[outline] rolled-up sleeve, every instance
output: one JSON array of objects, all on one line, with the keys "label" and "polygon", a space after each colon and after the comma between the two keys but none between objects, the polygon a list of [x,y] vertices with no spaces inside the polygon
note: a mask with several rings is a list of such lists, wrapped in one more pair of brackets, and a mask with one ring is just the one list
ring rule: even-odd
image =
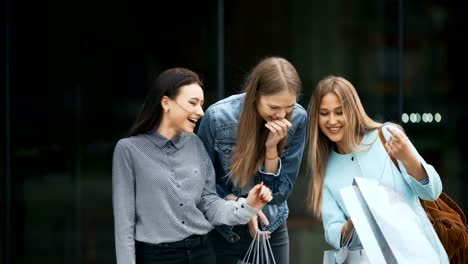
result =
[{"label": "rolled-up sleeve", "polygon": [[426,163],[425,161],[413,147],[414,150],[417,155],[420,162],[426,172],[428,176],[428,180],[427,184],[423,184],[408,173],[402,162],[398,161],[401,172],[406,181],[420,198],[424,200],[434,201],[439,197],[442,191],[442,183],[439,175],[435,169],[432,165]]}]

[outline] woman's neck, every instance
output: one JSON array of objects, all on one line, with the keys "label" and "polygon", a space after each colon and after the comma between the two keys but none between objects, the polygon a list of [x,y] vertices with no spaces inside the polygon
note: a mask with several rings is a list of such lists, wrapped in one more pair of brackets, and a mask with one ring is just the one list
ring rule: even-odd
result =
[{"label": "woman's neck", "polygon": [[179,136],[181,133],[170,127],[167,123],[167,122],[162,121],[160,125],[156,131],[162,136],[170,140],[171,140]]},{"label": "woman's neck", "polygon": [[349,149],[341,144],[335,144],[336,150],[337,153],[342,154],[347,154],[351,152],[351,149]]},{"label": "woman's neck", "polygon": [[[352,152],[353,150],[350,146],[355,144],[351,144],[344,142],[340,142],[342,143],[335,143],[336,151],[340,154],[348,154]],[[364,135],[359,134],[356,139],[357,145],[359,145],[362,140]]]}]

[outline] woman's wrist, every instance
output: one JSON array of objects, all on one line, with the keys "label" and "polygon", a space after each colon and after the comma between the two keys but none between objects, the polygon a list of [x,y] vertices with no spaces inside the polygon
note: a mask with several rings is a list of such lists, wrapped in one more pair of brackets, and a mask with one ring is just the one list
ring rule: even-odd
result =
[{"label": "woman's wrist", "polygon": [[278,156],[278,152],[276,148],[276,147],[274,148],[267,148],[265,152],[265,159],[269,160],[273,160],[277,158]]}]

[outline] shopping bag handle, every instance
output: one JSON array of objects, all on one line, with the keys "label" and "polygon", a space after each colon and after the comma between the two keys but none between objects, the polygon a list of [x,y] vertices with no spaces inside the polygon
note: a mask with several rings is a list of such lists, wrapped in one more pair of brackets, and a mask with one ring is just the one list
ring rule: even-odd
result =
[{"label": "shopping bag handle", "polygon": [[[383,177],[386,169],[387,168],[388,160],[391,159],[400,173],[401,173],[401,171],[395,158],[393,157],[385,150],[386,151],[387,155],[380,177],[378,181],[380,186],[382,182]],[[383,134],[382,127],[378,127],[378,135],[384,148],[385,149],[386,140]],[[393,182],[393,188],[395,188],[396,187],[395,182],[395,177],[394,172],[392,168],[390,168],[391,170]],[[360,169],[363,176],[364,178],[364,172],[361,167],[359,155],[356,155],[358,161],[359,169]],[[390,141],[390,146],[391,148],[392,141]]]},{"label": "shopping bag handle", "polygon": [[[379,129],[378,127],[378,134],[383,145],[385,146],[386,142],[387,142],[383,133],[382,128],[381,126]],[[389,154],[390,157],[392,161],[398,170],[399,171],[401,172],[400,167],[399,169],[399,165],[397,161],[394,157]]]}]

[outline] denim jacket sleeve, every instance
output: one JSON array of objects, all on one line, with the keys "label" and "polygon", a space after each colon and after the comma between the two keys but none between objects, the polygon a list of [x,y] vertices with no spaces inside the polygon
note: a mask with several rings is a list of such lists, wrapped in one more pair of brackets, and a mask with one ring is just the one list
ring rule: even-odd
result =
[{"label": "denim jacket sleeve", "polygon": [[268,187],[272,188],[273,194],[273,199],[270,203],[279,205],[285,201],[289,196],[292,190],[300,168],[306,138],[307,122],[307,116],[305,110],[300,106],[296,106],[293,115],[293,129],[290,129],[286,146],[287,147],[280,156],[278,170],[277,174],[264,172],[260,167],[258,174],[260,181],[263,181]]},{"label": "denim jacket sleeve", "polygon": [[[214,148],[215,140],[215,135],[214,131],[215,123],[215,119],[213,113],[214,109],[208,108],[204,116],[201,121],[197,134],[204,144],[204,145],[209,157],[214,164],[216,157],[216,152]],[[227,190],[224,185],[216,183],[216,190],[219,196],[223,198],[230,194],[230,191]]]}]

